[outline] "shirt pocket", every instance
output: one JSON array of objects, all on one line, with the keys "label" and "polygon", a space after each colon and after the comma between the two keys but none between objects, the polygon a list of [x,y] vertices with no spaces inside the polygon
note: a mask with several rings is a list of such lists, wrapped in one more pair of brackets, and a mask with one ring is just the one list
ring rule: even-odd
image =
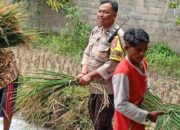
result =
[{"label": "shirt pocket", "polygon": [[102,44],[98,46],[97,51],[95,58],[96,60],[100,62],[104,62],[108,61],[110,53],[109,48],[110,50],[110,47]]},{"label": "shirt pocket", "polygon": [[89,40],[89,51],[92,51],[94,44],[96,44],[96,43],[98,39],[99,38],[95,35],[96,36],[91,36]]}]

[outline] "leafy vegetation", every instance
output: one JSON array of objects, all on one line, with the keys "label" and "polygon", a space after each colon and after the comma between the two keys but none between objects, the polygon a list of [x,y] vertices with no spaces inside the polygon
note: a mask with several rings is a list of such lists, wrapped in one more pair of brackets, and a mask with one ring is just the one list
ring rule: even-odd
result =
[{"label": "leafy vegetation", "polygon": [[178,0],[170,0],[169,4],[169,8],[177,8],[179,5],[180,4]]},{"label": "leafy vegetation", "polygon": [[[179,78],[180,76],[180,68],[179,70],[180,62],[180,56],[171,50],[168,46],[163,43],[154,43],[148,50],[146,55],[147,61],[148,59],[149,70],[154,74],[158,74],[164,76],[176,78]],[[84,48],[85,48],[87,42],[87,38],[88,34],[84,35],[84,38],[80,39],[76,39],[80,41],[74,42],[74,41],[71,36],[67,38],[67,37],[62,36],[58,36],[54,35],[47,36],[43,38],[39,41],[43,46],[45,45],[59,53],[64,53],[74,58],[79,61],[81,60]]]},{"label": "leafy vegetation", "polygon": [[[77,7],[73,5],[72,0],[46,0],[49,1],[52,5],[52,1],[54,3],[53,5],[59,4],[61,5],[63,10],[66,14],[65,17],[67,21],[65,27],[60,30],[60,34],[59,35],[51,34],[43,35],[45,36],[41,38],[36,46],[43,45],[47,46],[47,47],[52,49],[54,51],[59,53],[68,54],[72,56],[76,59],[80,59],[82,55],[84,49],[87,44],[88,39],[90,31],[91,28],[89,24],[82,21],[80,21],[81,12],[77,9]],[[19,0],[15,2],[19,2],[24,0]]]},{"label": "leafy vegetation", "polygon": [[146,56],[150,67],[150,70],[154,73],[159,73],[161,75],[165,76],[169,76],[176,77],[176,78],[180,77],[180,67],[179,69],[180,63],[180,56],[178,55],[174,52],[166,45],[163,43],[154,43],[149,49]]},{"label": "leafy vegetation", "polygon": [[[51,0],[51,1],[56,2],[62,2],[61,4],[64,12],[66,13],[65,17],[67,21],[65,27],[60,30],[60,35],[50,34],[49,33],[43,36],[42,37],[38,42],[35,46],[45,46],[51,49],[56,52],[70,55],[77,59],[80,59],[82,55],[84,49],[87,44],[88,39],[90,31],[91,28],[89,24],[82,21],[80,21],[81,12],[77,9],[77,7],[72,4],[72,0],[54,0],[56,1]],[[23,0],[18,0],[14,0],[14,2],[18,2],[23,1]],[[24,0],[24,1],[26,1],[28,0]]]},{"label": "leafy vegetation", "polygon": [[86,45],[87,45],[89,33],[90,31],[90,25],[89,25],[86,23],[80,21],[76,21],[74,25],[72,26],[67,24],[65,28],[63,29],[62,30],[60,35],[54,35],[52,34],[42,37],[43,38],[39,40],[39,44],[42,45],[48,46],[48,48],[50,48],[54,51],[58,52],[59,53],[68,54],[79,60],[82,57],[83,51]]},{"label": "leafy vegetation", "polygon": [[[170,8],[174,9],[179,8],[180,4],[180,1],[178,0],[170,0],[169,4],[169,8]],[[180,17],[177,17],[175,21],[176,25],[180,25]]]},{"label": "leafy vegetation", "polygon": [[155,130],[179,130],[180,128],[180,106],[173,104],[166,103],[161,100],[155,93],[154,91],[150,90],[146,92],[143,102],[141,105],[141,108],[148,111],[163,111],[166,113],[163,115],[159,116],[155,127]]},{"label": "leafy vegetation", "polygon": [[88,115],[87,107],[88,97],[88,90],[84,88],[84,89],[80,88],[77,84],[73,77],[62,73],[42,70],[37,73],[30,76],[23,76],[19,79],[22,84],[21,88],[19,88],[16,105],[16,109],[23,115],[23,118],[36,125],[42,127],[46,127],[55,129],[66,130],[80,130],[80,129],[89,130],[92,128],[92,125]]},{"label": "leafy vegetation", "polygon": [[176,18],[175,24],[176,23],[178,25],[180,25],[180,17]]},{"label": "leafy vegetation", "polygon": [[64,7],[69,4],[72,3],[72,0],[46,0],[46,2],[51,8],[57,12],[62,9],[66,9]]},{"label": "leafy vegetation", "polygon": [[[72,7],[73,2],[71,1],[73,0],[43,0],[46,1],[47,5],[51,7],[51,8],[57,12],[59,12],[61,10],[67,10]],[[31,0],[13,0],[13,2],[28,2]]]}]

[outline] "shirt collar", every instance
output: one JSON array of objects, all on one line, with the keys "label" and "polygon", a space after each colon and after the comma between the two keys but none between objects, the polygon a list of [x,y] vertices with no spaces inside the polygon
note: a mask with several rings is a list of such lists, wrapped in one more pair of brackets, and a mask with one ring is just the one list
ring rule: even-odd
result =
[{"label": "shirt collar", "polygon": [[113,24],[107,28],[103,28],[102,26],[98,26],[100,27],[98,28],[101,33],[104,33],[112,29],[115,25],[116,24]]}]

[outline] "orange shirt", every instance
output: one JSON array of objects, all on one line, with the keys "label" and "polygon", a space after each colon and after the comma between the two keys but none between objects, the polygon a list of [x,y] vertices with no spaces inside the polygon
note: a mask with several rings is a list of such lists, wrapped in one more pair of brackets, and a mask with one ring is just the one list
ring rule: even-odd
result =
[{"label": "orange shirt", "polygon": [[113,127],[115,128],[112,130],[130,130],[128,129],[135,130],[145,130],[145,126],[143,124],[147,116],[148,112],[139,108],[147,88],[147,67],[146,62],[144,59],[142,62],[144,66],[145,72],[143,73],[139,70],[135,66],[131,64],[127,57],[121,61],[117,67],[114,73],[113,80],[114,98],[115,106],[114,123]]}]

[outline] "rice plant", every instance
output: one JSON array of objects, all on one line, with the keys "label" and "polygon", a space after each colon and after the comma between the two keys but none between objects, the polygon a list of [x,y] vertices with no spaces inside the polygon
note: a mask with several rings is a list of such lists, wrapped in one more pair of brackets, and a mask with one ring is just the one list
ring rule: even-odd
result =
[{"label": "rice plant", "polygon": [[159,116],[157,121],[156,123],[155,130],[179,130],[180,128],[180,106],[178,105],[167,103],[163,102],[155,93],[154,91],[150,90],[149,92],[148,90],[144,98],[143,102],[141,106],[141,108],[146,110],[149,111],[163,111],[166,113],[163,115]]},{"label": "rice plant", "polygon": [[21,22],[24,21],[25,17],[26,17],[26,13],[24,13],[23,8],[18,4],[6,4],[2,1],[4,0],[0,0],[0,48],[3,48],[15,46],[23,44],[23,45],[28,46],[29,42],[30,42],[36,38],[37,34],[36,32],[32,30],[24,31],[22,29]]},{"label": "rice plant", "polygon": [[89,120],[87,108],[88,97],[88,90],[84,88],[78,87],[77,83],[74,77],[69,76],[62,73],[42,70],[35,74],[28,76],[22,76],[20,80],[22,85],[18,92],[17,100],[16,105],[16,109],[22,116],[26,120],[38,126],[43,127],[58,129],[67,130],[90,130],[92,127],[91,121]]}]

